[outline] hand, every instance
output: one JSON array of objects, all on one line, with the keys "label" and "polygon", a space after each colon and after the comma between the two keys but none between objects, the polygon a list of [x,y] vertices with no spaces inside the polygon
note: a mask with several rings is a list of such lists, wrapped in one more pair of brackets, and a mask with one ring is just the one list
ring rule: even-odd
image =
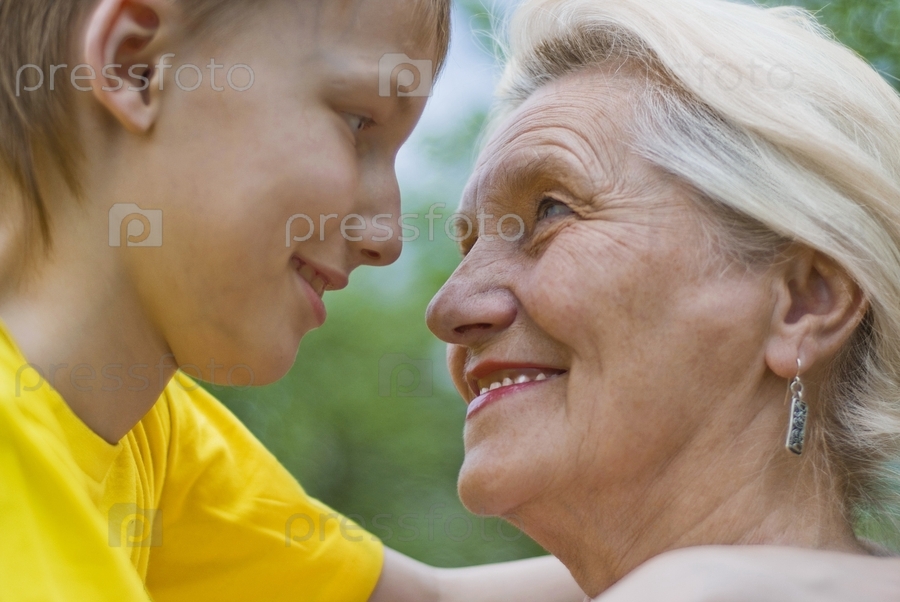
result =
[{"label": "hand", "polygon": [[683,549],[663,554],[648,561],[597,598],[594,602],[785,602],[897,602],[900,598],[900,558],[885,558],[773,546],[709,546]]}]

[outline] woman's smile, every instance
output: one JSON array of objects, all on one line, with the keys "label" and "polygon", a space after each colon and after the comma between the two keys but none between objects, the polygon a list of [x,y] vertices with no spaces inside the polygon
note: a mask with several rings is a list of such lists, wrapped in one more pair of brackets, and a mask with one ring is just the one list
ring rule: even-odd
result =
[{"label": "woman's smile", "polygon": [[483,408],[511,394],[543,385],[550,381],[561,377],[567,374],[567,370],[529,363],[514,364],[486,361],[478,364],[468,373],[466,377],[470,390],[475,396],[468,404],[467,413],[467,419],[471,418]]}]

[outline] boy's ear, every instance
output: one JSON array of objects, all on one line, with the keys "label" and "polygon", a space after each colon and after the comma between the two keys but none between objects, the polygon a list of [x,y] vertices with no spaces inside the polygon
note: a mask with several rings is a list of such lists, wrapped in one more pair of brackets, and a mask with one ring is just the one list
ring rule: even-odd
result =
[{"label": "boy's ear", "polygon": [[776,301],[772,317],[771,334],[766,346],[766,361],[772,371],[787,380],[797,375],[797,359],[801,360],[804,372],[812,366],[831,359],[848,340],[868,309],[868,302],[856,282],[837,264],[830,258],[817,251],[804,248],[791,253],[788,260],[779,266],[775,282]]},{"label": "boy's ear", "polygon": [[101,0],[88,18],[84,45],[85,63],[92,68],[97,78],[93,86],[93,94],[128,131],[139,133],[148,131],[156,120],[160,103],[158,66],[163,58],[155,55],[159,49],[155,42],[159,36],[161,17],[168,16],[172,6],[163,0]]}]

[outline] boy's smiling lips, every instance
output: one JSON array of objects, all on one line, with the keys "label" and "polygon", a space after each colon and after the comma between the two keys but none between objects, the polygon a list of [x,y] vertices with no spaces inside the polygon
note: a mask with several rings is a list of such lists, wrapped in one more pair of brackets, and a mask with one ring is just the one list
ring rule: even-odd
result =
[{"label": "boy's smiling lips", "polygon": [[318,264],[313,264],[296,254],[291,257],[291,263],[302,284],[319,324],[324,324],[327,314],[322,298],[326,290],[339,290],[345,288],[348,283],[348,277],[339,271],[323,267]]},{"label": "boy's smiling lips", "polygon": [[338,270],[331,269],[320,264],[313,263],[295,253],[291,258],[292,264],[297,272],[312,286],[320,297],[326,290],[331,291],[344,289],[348,284],[349,280],[347,276]]}]

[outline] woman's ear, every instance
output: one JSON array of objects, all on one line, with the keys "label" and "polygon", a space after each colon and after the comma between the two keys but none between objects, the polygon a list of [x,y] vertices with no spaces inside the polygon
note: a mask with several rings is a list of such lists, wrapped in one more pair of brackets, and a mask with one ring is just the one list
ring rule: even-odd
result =
[{"label": "woman's ear", "polygon": [[834,357],[860,323],[868,309],[868,302],[856,282],[834,261],[820,252],[805,248],[794,248],[789,254],[787,260],[778,266],[774,282],[776,301],[773,312],[771,333],[766,350],[766,360],[771,371],[788,380],[797,374],[797,359],[801,360],[802,366],[809,367]]},{"label": "woman's ear", "polygon": [[94,72],[96,79],[92,87],[95,98],[129,131],[137,133],[148,132],[159,114],[161,65],[167,55],[158,56],[159,48],[158,39],[162,20],[168,17],[172,9],[170,4],[160,0],[100,0],[88,18],[84,42],[85,64]]}]

